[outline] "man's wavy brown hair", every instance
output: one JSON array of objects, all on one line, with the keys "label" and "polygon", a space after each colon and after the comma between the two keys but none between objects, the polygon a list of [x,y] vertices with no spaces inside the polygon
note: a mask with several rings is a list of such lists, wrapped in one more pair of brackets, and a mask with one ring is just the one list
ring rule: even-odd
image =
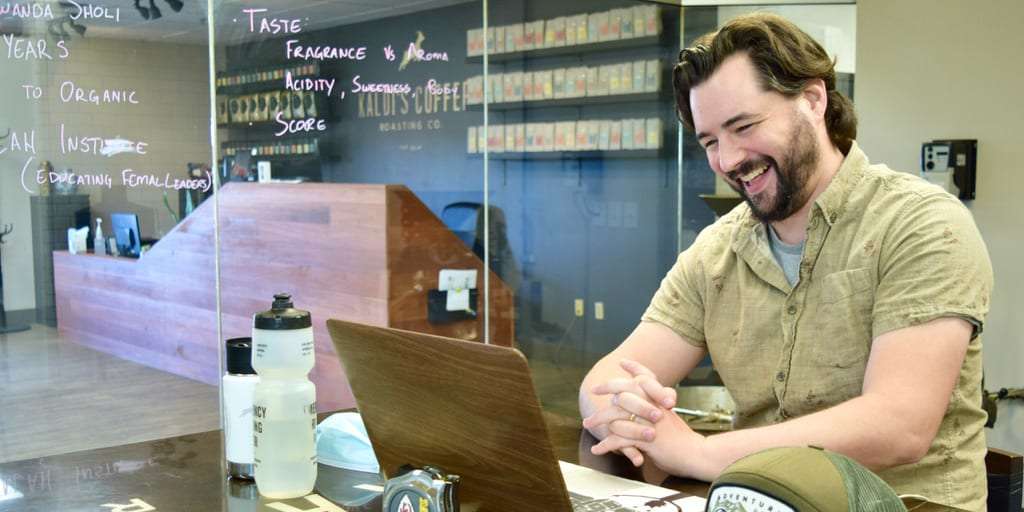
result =
[{"label": "man's wavy brown hair", "polygon": [[690,130],[694,129],[692,113],[689,102],[690,90],[707,80],[727,57],[742,52],[747,54],[758,74],[763,91],[774,91],[790,98],[797,97],[811,80],[822,79],[828,93],[825,117],[828,134],[833,144],[845,154],[856,137],[857,119],[852,102],[836,88],[835,65],[821,45],[791,22],[777,15],[768,13],[755,13],[733,19],[719,30],[700,37],[692,47],[682,50],[673,71],[673,83],[678,111],[681,120]]}]

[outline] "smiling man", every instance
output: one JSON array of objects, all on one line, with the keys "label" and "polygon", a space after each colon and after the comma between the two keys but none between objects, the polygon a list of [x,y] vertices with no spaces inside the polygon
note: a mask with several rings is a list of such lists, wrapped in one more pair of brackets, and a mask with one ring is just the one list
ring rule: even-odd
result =
[{"label": "smiling man", "polygon": [[[704,230],[666,276],[637,328],[619,347],[596,364],[585,379],[579,396],[585,427],[601,439],[594,452],[620,451],[638,465],[647,462],[672,474],[712,480],[738,458],[772,447],[814,445],[847,455],[877,473],[899,493],[921,495],[934,502],[967,510],[983,510],[986,496],[984,421],[981,399],[981,333],[993,280],[987,251],[968,210],[956,198],[914,176],[871,164],[856,143],[856,120],[851,102],[835,89],[834,64],[821,46],[791,23],[775,15],[757,14],[735,19],[682,52],[673,76],[679,115],[705,150],[711,169],[744,197],[745,202]],[[708,353],[737,405],[735,431],[707,437],[694,432],[669,409],[675,402],[674,386]]]}]

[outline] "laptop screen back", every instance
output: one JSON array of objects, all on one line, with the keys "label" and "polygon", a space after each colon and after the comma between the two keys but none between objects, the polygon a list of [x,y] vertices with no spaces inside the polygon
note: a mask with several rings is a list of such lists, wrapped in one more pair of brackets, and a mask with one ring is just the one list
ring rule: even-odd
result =
[{"label": "laptop screen back", "polygon": [[461,476],[460,499],[463,505],[479,505],[479,512],[524,510],[571,511],[563,479],[545,426],[525,357],[516,349],[328,319],[327,325],[385,476],[392,476],[404,463],[418,467],[432,465]]}]

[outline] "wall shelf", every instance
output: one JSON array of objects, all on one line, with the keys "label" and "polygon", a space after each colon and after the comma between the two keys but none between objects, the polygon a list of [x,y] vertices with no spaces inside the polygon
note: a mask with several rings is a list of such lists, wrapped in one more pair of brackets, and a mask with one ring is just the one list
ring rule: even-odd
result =
[{"label": "wall shelf", "polygon": [[[583,55],[595,52],[604,52],[625,49],[637,48],[647,46],[658,46],[662,41],[662,34],[655,35],[572,45],[494,54],[489,55],[489,63],[507,62],[517,60],[572,55]],[[467,63],[483,63],[483,56],[467,57]]]},{"label": "wall shelf", "polygon": [[[654,102],[667,99],[668,95],[661,92],[643,92],[635,93],[597,96],[591,96],[510,102],[492,103],[488,107],[493,111],[522,110],[536,108],[586,106],[590,105],[611,104],[639,103]],[[470,111],[483,111],[483,104],[476,104],[465,107]]]}]

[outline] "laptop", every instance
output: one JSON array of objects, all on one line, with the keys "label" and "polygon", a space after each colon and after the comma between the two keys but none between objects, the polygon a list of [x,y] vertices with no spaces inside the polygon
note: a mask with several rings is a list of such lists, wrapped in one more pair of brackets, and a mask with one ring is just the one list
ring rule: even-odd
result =
[{"label": "laptop", "polygon": [[327,327],[344,369],[385,478],[396,474],[399,467],[408,464],[418,467],[430,465],[461,476],[459,496],[463,510],[490,511],[622,511],[645,510],[687,511],[704,509],[702,498],[686,497],[675,491],[609,475],[557,460],[549,437],[525,357],[516,349],[374,326],[328,319]]}]

